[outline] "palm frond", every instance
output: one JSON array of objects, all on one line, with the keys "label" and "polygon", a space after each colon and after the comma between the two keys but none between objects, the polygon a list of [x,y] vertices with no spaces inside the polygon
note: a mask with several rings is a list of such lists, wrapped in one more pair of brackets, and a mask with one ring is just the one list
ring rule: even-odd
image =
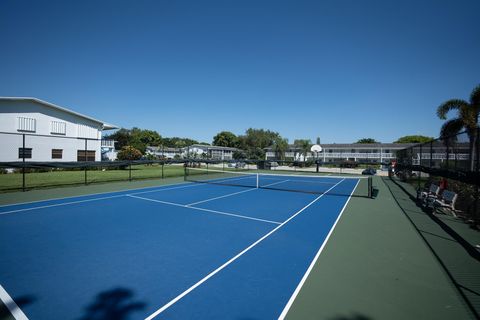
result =
[{"label": "palm frond", "polygon": [[442,138],[443,137],[450,137],[457,134],[462,131],[463,127],[464,129],[464,124],[462,120],[463,119],[457,118],[446,121],[443,125],[442,125],[440,133]]},{"label": "palm frond", "polygon": [[444,120],[449,111],[453,110],[457,110],[468,107],[469,103],[464,100],[458,99],[451,99],[441,104],[437,109],[437,115],[439,118]]},{"label": "palm frond", "polygon": [[470,102],[473,107],[477,109],[477,113],[480,108],[480,85],[477,85],[473,90],[470,96]]}]

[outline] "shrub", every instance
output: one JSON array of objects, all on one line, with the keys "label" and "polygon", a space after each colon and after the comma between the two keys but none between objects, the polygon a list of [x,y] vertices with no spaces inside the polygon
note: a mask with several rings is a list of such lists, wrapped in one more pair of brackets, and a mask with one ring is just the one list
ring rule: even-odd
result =
[{"label": "shrub", "polygon": [[142,153],[137,149],[131,146],[125,146],[118,152],[117,159],[120,160],[138,160],[142,157]]}]

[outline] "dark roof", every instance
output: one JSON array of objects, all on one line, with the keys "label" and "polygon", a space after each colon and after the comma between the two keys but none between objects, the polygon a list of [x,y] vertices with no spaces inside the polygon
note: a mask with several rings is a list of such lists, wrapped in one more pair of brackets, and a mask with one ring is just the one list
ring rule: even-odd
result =
[{"label": "dark roof", "polygon": [[[410,147],[416,145],[415,143],[380,143],[364,144],[352,143],[348,144],[338,143],[339,144],[335,143],[331,144],[321,144],[322,149],[333,149],[337,148],[346,149],[372,149],[376,148],[393,149],[402,149]],[[289,150],[299,150],[300,148],[294,145],[289,145]],[[274,147],[267,147],[266,150],[270,150]]]},{"label": "dark roof", "polygon": [[229,150],[233,151],[238,150],[237,148],[227,147],[210,145],[200,144],[194,144],[188,147],[184,147],[187,148],[197,147],[210,149],[225,150]]}]

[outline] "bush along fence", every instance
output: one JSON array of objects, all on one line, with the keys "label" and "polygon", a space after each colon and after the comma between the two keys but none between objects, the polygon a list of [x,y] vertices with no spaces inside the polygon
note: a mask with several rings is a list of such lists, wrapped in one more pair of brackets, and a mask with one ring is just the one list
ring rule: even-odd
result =
[{"label": "bush along fence", "polygon": [[416,184],[419,189],[432,183],[438,184],[441,179],[447,179],[447,190],[455,192],[458,196],[457,203],[457,207],[461,213],[460,216],[464,218],[476,228],[480,227],[480,205],[479,198],[480,176],[480,128],[473,132],[462,132],[458,134],[446,137],[441,137],[430,142],[415,145],[406,149],[397,152],[397,161],[396,170],[398,175],[402,178]]}]

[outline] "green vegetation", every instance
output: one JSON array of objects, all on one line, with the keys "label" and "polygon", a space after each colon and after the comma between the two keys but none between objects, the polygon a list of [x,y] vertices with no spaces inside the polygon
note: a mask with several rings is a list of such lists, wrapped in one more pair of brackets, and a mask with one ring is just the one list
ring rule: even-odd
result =
[{"label": "green vegetation", "polygon": [[[437,115],[441,120],[446,120],[448,112],[454,110],[458,112],[457,117],[446,121],[441,128],[441,137],[448,143],[450,139],[447,138],[459,133],[465,128],[469,138],[469,142],[470,154],[475,154],[475,147],[477,139],[478,139],[477,134],[479,126],[480,106],[480,85],[474,88],[470,96],[469,102],[461,99],[451,99],[441,104],[437,109]],[[474,169],[475,160],[473,156],[470,159],[470,171]]]},{"label": "green vegetation", "polygon": [[394,142],[395,143],[425,143],[434,140],[434,138],[420,135],[408,135],[406,136],[400,137],[399,139]]},{"label": "green vegetation", "polygon": [[170,138],[163,138],[158,132],[151,130],[147,130],[134,127],[131,129],[127,129],[123,128],[110,135],[106,135],[103,139],[108,139],[115,140],[115,148],[119,150],[126,146],[131,146],[138,150],[144,155],[147,146],[162,146],[176,148],[182,148],[194,144],[198,144],[199,142],[195,140],[187,138],[172,137]]},{"label": "green vegetation", "polygon": [[237,139],[236,135],[231,132],[227,131],[223,131],[219,133],[213,138],[213,145],[217,146],[230,147],[236,147],[237,145]]},{"label": "green vegetation", "polygon": [[305,163],[307,154],[309,152],[312,144],[310,139],[298,139],[294,141],[294,145],[301,150],[301,151],[303,155],[303,160]]},{"label": "green vegetation", "polygon": [[[131,165],[131,171],[128,169],[112,168],[89,168],[87,171],[87,183],[94,183],[114,181],[124,181],[130,179],[130,171],[132,179],[149,179],[162,178],[162,165],[157,164],[151,165]],[[85,171],[79,169],[75,170],[53,170],[46,172],[36,172],[26,173],[26,184],[27,188],[51,187],[55,186],[81,184],[85,184]],[[22,189],[22,175],[19,170],[18,173],[0,174],[0,192],[5,191],[18,189]],[[163,165],[163,177],[179,177],[184,175],[184,169],[182,164]]]},{"label": "green vegetation", "polygon": [[372,138],[363,138],[361,139],[360,139],[356,142],[354,143],[359,144],[368,144],[379,143],[379,142]]},{"label": "green vegetation", "polygon": [[137,149],[131,146],[125,146],[119,151],[117,156],[118,160],[138,160],[142,157],[142,153]]}]

